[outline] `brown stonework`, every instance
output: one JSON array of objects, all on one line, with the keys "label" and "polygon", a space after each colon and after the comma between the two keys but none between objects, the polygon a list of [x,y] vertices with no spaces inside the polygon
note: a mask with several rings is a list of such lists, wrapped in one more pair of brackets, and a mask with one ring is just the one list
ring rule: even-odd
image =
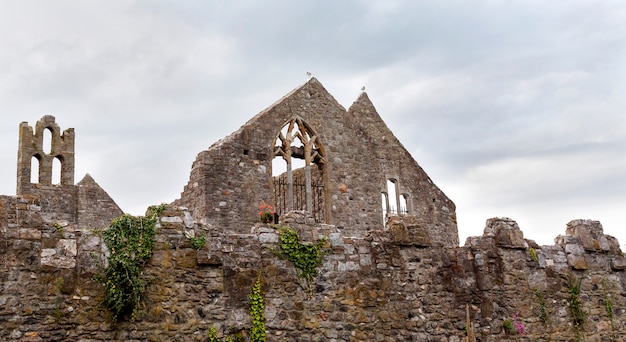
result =
[{"label": "brown stonework", "polygon": [[[395,180],[398,195],[406,199],[409,214],[419,217],[432,238],[433,245],[450,246],[458,245],[458,236],[455,218],[455,205],[432,181],[387,127],[365,93],[361,94],[348,110],[344,109],[314,77],[294,90],[250,120],[236,132],[212,145],[209,149],[200,153],[193,164],[190,179],[181,196],[174,204],[188,207],[194,218],[227,232],[246,232],[258,219],[258,207],[262,200],[278,208],[290,206],[275,202],[279,179],[272,178],[272,162],[274,158],[307,158],[306,141],[311,140],[312,155],[309,159],[312,183],[317,179],[322,188],[318,206],[309,209],[293,200],[292,210],[308,210],[318,222],[336,225],[345,235],[363,237],[368,230],[382,229],[384,221],[381,194],[388,192],[387,180]],[[294,170],[293,183],[304,184],[305,172]],[[298,144],[289,146],[287,132],[299,133]],[[289,198],[287,193],[282,199]]]},{"label": "brown stonework", "polygon": [[[21,124],[17,196],[0,196],[0,341],[205,341],[212,326],[221,338],[238,332],[247,340],[251,325],[248,294],[260,271],[268,341],[466,341],[465,325],[476,341],[622,341],[626,331],[626,260],[616,239],[605,234],[599,221],[572,220],[552,246],[540,246],[525,237],[515,221],[507,218],[488,219],[482,237],[469,237],[463,247],[458,246],[454,204],[437,188],[381,120],[364,92],[346,112],[313,78],[253,118],[239,130],[198,155],[181,198],[165,208],[155,227],[154,254],[142,273],[149,281],[138,319],[111,324],[107,311],[102,308],[103,287],[94,280],[106,261],[107,250],[98,231],[123,212],[89,174],[73,185],[73,159],[62,184],[30,183],[30,158],[41,151],[39,140],[42,129],[51,129],[54,153],[39,156],[43,160],[61,153],[65,161],[73,158],[73,130],[60,131],[52,116],[43,117],[34,129]],[[275,207],[282,225],[288,225],[298,232],[305,244],[323,240],[326,253],[310,288],[299,278],[292,263],[277,256],[280,237],[275,225],[258,222],[261,199]],[[586,318],[582,337],[573,329],[569,303],[571,284],[580,284],[580,298]],[[273,174],[271,161],[275,155],[285,159],[304,159],[309,167]],[[527,333],[526,337],[504,332],[502,322],[517,314]],[[206,243],[197,250],[192,248],[191,238],[205,237]],[[407,207],[393,212],[389,204],[403,200]],[[546,321],[540,320],[544,308]]]}]

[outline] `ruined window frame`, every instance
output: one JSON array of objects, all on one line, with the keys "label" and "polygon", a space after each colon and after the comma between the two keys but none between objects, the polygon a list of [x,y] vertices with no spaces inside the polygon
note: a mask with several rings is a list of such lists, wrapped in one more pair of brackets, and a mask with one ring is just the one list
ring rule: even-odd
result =
[{"label": "ruined window frame", "polygon": [[400,184],[399,177],[393,176],[389,176],[385,178],[384,188],[381,192],[384,196],[384,201],[381,197],[381,205],[383,212],[383,217],[394,216],[412,215],[412,202],[410,194],[403,190]]},{"label": "ruined window frame", "polygon": [[[274,173],[274,159],[280,157],[286,162],[286,181],[287,185],[286,198],[275,193],[278,191],[274,183],[275,205],[277,210],[282,214],[294,210],[295,206],[294,185],[293,173],[301,168],[293,169],[294,164],[293,159],[304,160],[304,168],[305,190],[305,208],[318,222],[327,221],[326,214],[326,197],[324,188],[326,183],[325,176],[326,155],[324,146],[321,142],[319,136],[311,126],[303,119],[297,116],[286,121],[281,127],[272,144],[272,173]],[[311,170],[311,164],[317,165],[321,173],[321,176],[323,204],[317,203],[314,206],[313,199],[313,189]],[[303,146],[298,146],[299,142]]]}]

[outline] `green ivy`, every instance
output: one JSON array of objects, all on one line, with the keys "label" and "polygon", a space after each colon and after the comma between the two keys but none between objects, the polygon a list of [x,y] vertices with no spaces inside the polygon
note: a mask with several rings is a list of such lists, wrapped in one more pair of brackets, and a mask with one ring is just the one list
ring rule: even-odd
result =
[{"label": "green ivy", "polygon": [[190,243],[192,248],[198,250],[203,248],[206,243],[206,236],[203,234],[202,234],[198,237],[191,237],[190,239]]},{"label": "green ivy", "polygon": [[156,222],[165,208],[165,205],[149,207],[147,216],[134,216],[125,214],[112,221],[110,226],[103,234],[105,243],[110,253],[108,260],[108,267],[96,279],[105,286],[104,306],[112,313],[112,322],[114,323],[128,315],[133,319],[138,315],[139,305],[145,291],[147,283],[142,276],[142,272],[145,265],[152,257]]},{"label": "green ivy", "polygon": [[[221,341],[218,336],[217,330],[215,327],[211,326],[209,329],[208,338],[208,342],[219,342]],[[243,336],[240,332],[234,334],[234,338],[233,336],[225,336],[223,340],[225,342],[245,342],[245,340]]]},{"label": "green ivy", "polygon": [[321,239],[315,243],[305,244],[301,243],[298,233],[293,229],[289,227],[283,227],[278,229],[280,240],[279,244],[280,248],[279,254],[285,257],[295,265],[298,276],[306,280],[309,286],[318,273],[317,269],[323,262],[323,258],[325,254],[323,247],[325,243],[325,239]]},{"label": "green ivy", "polygon": [[264,342],[266,338],[264,307],[264,300],[261,288],[261,271],[259,274],[248,296],[250,303],[250,315],[252,323],[252,328],[250,332],[251,342]]}]

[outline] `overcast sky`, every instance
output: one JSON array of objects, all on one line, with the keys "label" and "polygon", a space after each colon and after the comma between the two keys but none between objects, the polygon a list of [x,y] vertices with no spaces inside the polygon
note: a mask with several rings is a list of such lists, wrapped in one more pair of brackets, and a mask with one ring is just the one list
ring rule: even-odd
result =
[{"label": "overcast sky", "polygon": [[61,128],[76,128],[76,183],[89,172],[126,212],[143,215],[147,206],[176,199],[186,184],[194,156],[305,81],[309,70],[346,109],[364,87],[383,119],[439,187],[456,203],[462,246],[467,235],[481,235],[487,218],[504,216],[517,220],[526,237],[549,245],[571,219],[600,219],[606,233],[618,237],[623,250],[626,237],[626,2],[616,1],[305,1],[4,1],[0,3],[0,194],[14,195],[19,122],[27,121],[32,125],[45,114],[54,115]]}]

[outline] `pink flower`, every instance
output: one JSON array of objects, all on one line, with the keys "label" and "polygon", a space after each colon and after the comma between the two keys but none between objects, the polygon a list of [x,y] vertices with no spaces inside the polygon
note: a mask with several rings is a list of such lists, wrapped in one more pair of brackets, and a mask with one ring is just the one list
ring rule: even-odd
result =
[{"label": "pink flower", "polygon": [[519,316],[517,312],[513,315],[514,326],[516,330],[519,335],[524,335],[526,334],[525,329],[525,327],[518,319]]}]

